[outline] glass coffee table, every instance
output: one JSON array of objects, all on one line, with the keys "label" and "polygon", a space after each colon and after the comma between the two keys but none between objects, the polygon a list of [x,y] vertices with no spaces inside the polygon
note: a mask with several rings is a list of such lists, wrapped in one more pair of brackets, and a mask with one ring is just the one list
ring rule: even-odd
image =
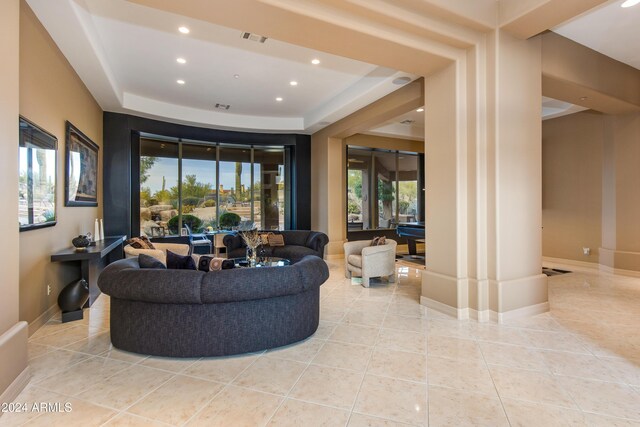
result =
[{"label": "glass coffee table", "polygon": [[[287,266],[291,264],[290,260],[282,258],[276,257],[257,257],[256,260],[255,268],[262,267],[270,267]],[[239,258],[233,258],[234,264],[237,267],[242,268],[246,268],[251,267],[249,263],[245,257],[241,257]]]}]

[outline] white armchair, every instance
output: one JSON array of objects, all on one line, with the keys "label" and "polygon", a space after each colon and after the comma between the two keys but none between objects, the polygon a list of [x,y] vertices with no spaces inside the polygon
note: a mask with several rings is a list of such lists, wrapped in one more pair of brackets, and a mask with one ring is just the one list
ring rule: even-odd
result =
[{"label": "white armchair", "polygon": [[188,244],[170,243],[161,243],[153,242],[153,246],[157,249],[136,249],[127,244],[124,248],[125,256],[127,258],[134,258],[141,254],[152,256],[157,259],[166,264],[166,252],[168,250],[179,255],[185,256],[190,254],[190,247]]},{"label": "white armchair", "polygon": [[395,282],[396,278],[395,265],[395,259],[397,242],[390,239],[386,239],[386,245],[371,246],[371,241],[354,241],[344,243],[345,261],[345,276],[350,279],[352,275],[362,277],[362,285],[369,288],[369,279],[373,277],[388,277],[390,282]]}]

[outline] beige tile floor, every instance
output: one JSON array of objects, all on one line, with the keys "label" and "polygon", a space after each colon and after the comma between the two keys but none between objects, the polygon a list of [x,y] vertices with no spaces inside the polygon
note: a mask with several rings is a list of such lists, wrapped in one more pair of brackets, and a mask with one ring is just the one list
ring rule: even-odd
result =
[{"label": "beige tile floor", "polygon": [[1,426],[266,426],[404,426],[408,425],[451,426],[640,426],[640,279],[592,273],[575,273],[549,278],[551,312],[501,325],[455,320],[419,305],[420,271],[412,268],[398,267],[398,284],[379,283],[367,290],[344,279],[340,262],[330,262],[331,278],[321,288],[321,323],[316,335],[301,343],[265,352],[225,358],[176,359],[141,356],[112,349],[109,339],[109,299],[103,295],[79,322],[63,324],[54,319],[30,337],[31,382],[15,403],[71,403],[72,413],[29,412],[4,414],[0,419]]}]

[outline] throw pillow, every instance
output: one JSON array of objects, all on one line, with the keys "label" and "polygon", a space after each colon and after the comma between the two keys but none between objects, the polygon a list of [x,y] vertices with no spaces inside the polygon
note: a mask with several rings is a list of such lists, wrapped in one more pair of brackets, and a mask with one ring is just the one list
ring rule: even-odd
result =
[{"label": "throw pillow", "polygon": [[223,258],[212,258],[210,264],[209,271],[219,271],[222,269],[222,265],[225,259]]},{"label": "throw pillow", "polygon": [[141,235],[140,238],[148,247],[148,249],[156,249],[153,244],[146,235]]},{"label": "throw pillow", "polygon": [[196,265],[194,260],[190,255],[184,256],[179,255],[167,250],[166,258],[167,262],[167,269],[183,269],[196,270]]},{"label": "throw pillow", "polygon": [[222,270],[232,269],[235,268],[235,264],[233,260],[229,259],[224,259],[221,266]]},{"label": "throw pillow", "polygon": [[138,260],[140,268],[147,269],[166,269],[167,267],[159,260],[152,256],[144,254],[138,254]]},{"label": "throw pillow", "polygon": [[128,245],[135,249],[149,249],[147,244],[141,239],[138,237],[134,237],[126,241]]},{"label": "throw pillow", "polygon": [[386,243],[386,237],[384,236],[380,236],[378,237],[374,237],[371,243],[371,246],[376,246],[385,245]]},{"label": "throw pillow", "polygon": [[270,233],[269,232],[268,237],[269,246],[285,246],[284,239],[283,235],[280,234]]},{"label": "throw pillow", "polygon": [[209,271],[210,267],[210,264],[213,258],[214,257],[203,255],[199,257],[197,265],[197,269],[200,271]]},{"label": "throw pillow", "polygon": [[258,235],[260,236],[261,244],[266,246],[269,245],[269,233],[262,233]]}]

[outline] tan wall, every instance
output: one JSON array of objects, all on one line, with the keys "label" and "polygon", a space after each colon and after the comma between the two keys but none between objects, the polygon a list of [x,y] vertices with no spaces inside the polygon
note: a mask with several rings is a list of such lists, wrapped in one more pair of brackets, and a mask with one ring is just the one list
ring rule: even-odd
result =
[{"label": "tan wall", "polygon": [[629,114],[611,117],[612,140],[614,144],[616,199],[615,220],[616,251],[614,267],[618,269],[640,271],[640,193],[638,187],[640,180],[640,114]]},{"label": "tan wall", "polygon": [[[542,129],[543,177],[542,183],[543,187],[542,213],[543,217],[543,256],[589,262],[598,262],[598,249],[601,245],[602,227],[602,180],[604,132],[604,115],[593,111],[585,111],[578,113],[543,121]],[[583,255],[582,247],[591,248],[591,255]]]},{"label": "tan wall", "polygon": [[[543,256],[594,263],[621,270],[640,271],[640,195],[637,190],[637,184],[640,180],[640,169],[637,164],[640,157],[640,114],[607,115],[591,111],[586,111],[543,122]],[[584,256],[582,247],[590,247],[591,255]]]},{"label": "tan wall", "polygon": [[[102,147],[102,111],[89,92],[26,3],[22,0],[20,14],[20,114],[58,137],[57,174],[57,226],[20,233],[20,319],[33,322],[56,303],[58,293],[66,284],[79,276],[75,268],[49,262],[51,253],[69,246],[72,238],[82,231],[92,231],[95,218],[100,217],[100,208],[82,207],[64,207],[64,187],[65,119],[70,121],[97,144]],[[102,193],[102,182],[99,178],[98,195],[100,200]],[[51,295],[47,296],[46,289],[48,283],[52,285]],[[103,156],[100,151],[100,164]]]}]

